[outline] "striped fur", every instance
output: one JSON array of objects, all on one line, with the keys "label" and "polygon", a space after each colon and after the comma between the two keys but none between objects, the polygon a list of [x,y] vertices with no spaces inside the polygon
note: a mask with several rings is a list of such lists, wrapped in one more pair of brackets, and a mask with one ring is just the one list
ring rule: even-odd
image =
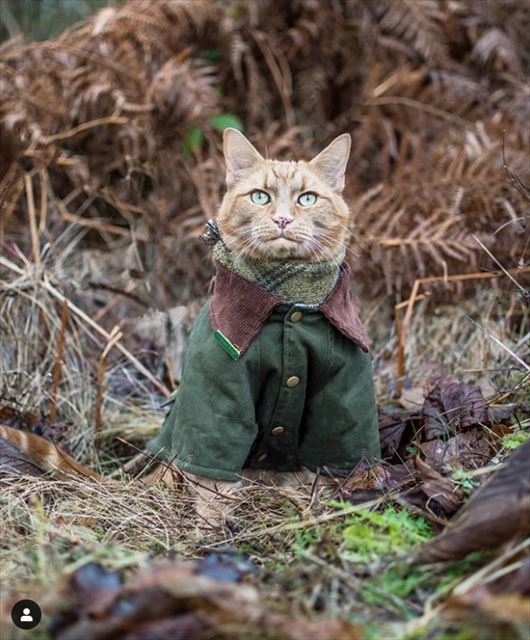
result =
[{"label": "striped fur", "polygon": [[22,431],[9,426],[0,424],[0,436],[22,452],[35,464],[43,470],[53,472],[63,476],[80,476],[99,481],[103,480],[101,476],[87,467],[78,463],[75,459],[61,451],[52,443],[38,435]]}]

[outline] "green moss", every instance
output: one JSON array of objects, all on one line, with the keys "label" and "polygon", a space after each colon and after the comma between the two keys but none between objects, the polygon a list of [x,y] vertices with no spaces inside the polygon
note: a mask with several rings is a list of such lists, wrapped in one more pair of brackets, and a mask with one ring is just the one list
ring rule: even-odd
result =
[{"label": "green moss", "polygon": [[460,487],[465,497],[469,496],[476,487],[480,484],[479,480],[473,477],[470,473],[458,468],[454,468],[451,473],[451,477],[452,481],[456,483]]},{"label": "green moss", "polygon": [[392,507],[387,507],[381,512],[375,512],[364,509],[358,511],[347,519],[343,535],[347,550],[345,559],[356,562],[371,562],[385,555],[405,552],[415,545],[425,541],[432,537],[431,526],[424,517],[411,514],[408,510],[404,509],[397,510]]},{"label": "green moss", "polygon": [[519,431],[511,434],[507,434],[502,437],[502,443],[505,448],[509,450],[514,450],[527,441],[530,436],[530,431]]}]

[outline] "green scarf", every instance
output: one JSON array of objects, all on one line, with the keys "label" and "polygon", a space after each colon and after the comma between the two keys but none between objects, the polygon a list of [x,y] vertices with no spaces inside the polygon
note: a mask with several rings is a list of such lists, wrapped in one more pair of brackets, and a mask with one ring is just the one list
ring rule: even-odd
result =
[{"label": "green scarf", "polygon": [[214,244],[213,251],[216,260],[227,268],[260,287],[280,297],[282,302],[289,303],[302,303],[310,305],[317,305],[325,300],[336,284],[345,255],[344,248],[332,261],[316,262],[311,262],[300,260],[278,261],[257,260],[242,256],[235,256],[225,245],[221,239]]}]

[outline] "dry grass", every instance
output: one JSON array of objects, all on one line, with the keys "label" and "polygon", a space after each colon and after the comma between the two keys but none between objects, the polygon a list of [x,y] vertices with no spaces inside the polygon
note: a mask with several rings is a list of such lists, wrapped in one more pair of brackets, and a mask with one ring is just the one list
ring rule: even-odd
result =
[{"label": "dry grass", "polygon": [[[406,3],[354,0],[242,1],[196,0],[184,2],[132,0],[123,6],[107,9],[51,41],[37,44],[5,43],[0,51],[3,89],[0,104],[0,134],[3,144],[0,191],[4,200],[2,226],[6,239],[37,255],[48,241],[47,260],[57,260],[54,243],[71,222],[80,226],[76,254],[62,266],[90,294],[93,309],[112,300],[117,289],[124,292],[105,320],[108,331],[120,316],[138,316],[147,307],[165,308],[176,302],[187,304],[202,296],[213,269],[197,239],[203,222],[214,215],[224,189],[219,129],[236,122],[270,157],[308,157],[339,132],[349,131],[354,139],[347,194],[356,218],[354,273],[366,297],[385,291],[393,303],[406,297],[416,277],[496,268],[472,236],[477,234],[507,268],[523,268],[528,262],[528,218],[523,193],[511,188],[503,169],[503,145],[510,170],[528,183],[528,54],[524,29],[529,7],[517,0],[421,1],[416,12]],[[34,238],[28,234],[27,216],[34,220]]]},{"label": "dry grass", "polygon": [[[272,608],[305,615],[349,616],[378,625],[370,638],[454,638],[455,628],[437,609],[478,566],[471,563],[417,573],[390,552],[360,564],[352,561],[344,534],[364,505],[341,510],[306,487],[294,492],[251,485],[235,499],[233,529],[213,531],[197,542],[187,493],[158,487],[146,488],[122,471],[125,464],[136,473],[135,457],[161,424],[163,396],[177,383],[181,351],[170,352],[168,342],[182,336],[204,300],[213,265],[197,239],[204,221],[214,214],[224,189],[220,129],[239,120],[251,140],[274,157],[309,157],[339,132],[349,131],[354,139],[347,197],[355,214],[354,269],[362,314],[372,337],[378,401],[385,406],[413,400],[425,378],[436,372],[479,383],[485,394],[518,404],[518,436],[529,430],[528,381],[524,366],[529,354],[528,263],[528,183],[528,50],[524,29],[529,7],[518,0],[422,0],[417,3],[297,0],[152,2],[133,0],[122,7],[106,10],[46,43],[5,42],[0,49],[0,141],[4,152],[0,160],[0,403],[53,418],[44,428],[79,460],[111,477],[106,483],[5,476],[0,497],[1,575],[11,592],[46,597],[67,573],[91,559],[127,571],[146,566],[155,556],[194,557],[233,545],[259,568],[255,580]],[[407,300],[420,276],[443,276],[498,271],[496,278],[457,283],[449,278],[417,288],[404,334],[395,331],[394,306]],[[182,322],[166,332],[173,306],[186,305]],[[371,505],[378,514],[392,501],[386,494]],[[402,369],[398,365],[400,335],[405,335]],[[496,461],[507,454],[499,438]],[[159,317],[145,316],[151,309],[163,309]],[[512,628],[506,637],[526,637]]]},{"label": "dry grass", "polygon": [[[479,567],[475,562],[454,570],[454,578],[447,587],[442,569],[423,574],[412,571],[413,579],[425,584],[424,591],[400,592],[410,572],[391,548],[366,566],[350,560],[344,532],[356,514],[394,504],[389,493],[368,502],[340,509],[325,495],[316,496],[310,487],[289,490],[252,485],[234,497],[231,529],[206,530],[197,540],[196,521],[188,493],[181,487],[144,487],[139,479],[125,475],[121,467],[130,463],[159,427],[164,413],[158,408],[161,398],[128,360],[112,349],[103,381],[103,419],[100,432],[95,431],[95,410],[97,403],[96,373],[105,344],[79,317],[71,315],[65,328],[57,401],[60,430],[52,425],[51,432],[79,458],[112,478],[101,484],[73,478],[64,481],[42,478],[4,476],[0,501],[0,537],[8,542],[1,551],[2,576],[11,594],[26,593],[44,602],[69,573],[90,560],[128,571],[146,567],[156,557],[194,558],[230,547],[249,557],[258,570],[253,579],[271,608],[293,615],[313,617],[316,612],[367,622],[377,620],[377,632],[389,637],[412,638],[414,631],[435,624],[435,638],[452,625],[433,613],[433,602],[441,604],[452,590]],[[522,354],[530,334],[514,333],[506,321],[510,296],[501,299],[493,286],[470,302],[440,307],[436,300],[424,299],[416,305],[407,338],[407,361],[410,368],[409,385],[415,387],[433,372],[459,374],[463,379],[480,381],[486,395],[513,390],[523,375],[504,348],[493,342],[469,316],[482,309],[482,323],[509,348]],[[61,304],[46,292],[42,276],[29,265],[21,276],[4,269],[0,287],[1,326],[0,363],[3,402],[16,399],[19,408],[46,412],[61,331]],[[392,325],[387,322],[386,331],[374,332],[376,381],[382,405],[394,401],[396,340]],[[511,394],[508,399],[521,404],[519,431],[530,428],[530,418],[523,415],[527,386]],[[375,327],[383,304],[374,302],[370,321]],[[508,454],[499,440],[497,460]],[[524,316],[517,326],[524,327],[528,310]],[[375,576],[387,576],[381,585]]]}]

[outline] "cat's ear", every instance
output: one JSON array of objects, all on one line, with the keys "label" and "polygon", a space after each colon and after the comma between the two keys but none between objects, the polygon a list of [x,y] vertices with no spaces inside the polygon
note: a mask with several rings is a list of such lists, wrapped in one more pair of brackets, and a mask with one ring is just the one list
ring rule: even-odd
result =
[{"label": "cat's ear", "polygon": [[313,159],[309,163],[312,169],[318,173],[334,190],[340,193],[343,190],[345,181],[345,172],[350,153],[351,143],[351,138],[349,134],[345,133],[340,135],[336,138],[323,150]]},{"label": "cat's ear", "polygon": [[223,140],[223,146],[226,165],[226,177],[227,185],[231,186],[237,178],[238,173],[243,172],[251,168],[256,163],[264,159],[261,155],[242,133],[235,129],[231,128],[224,129]]}]

